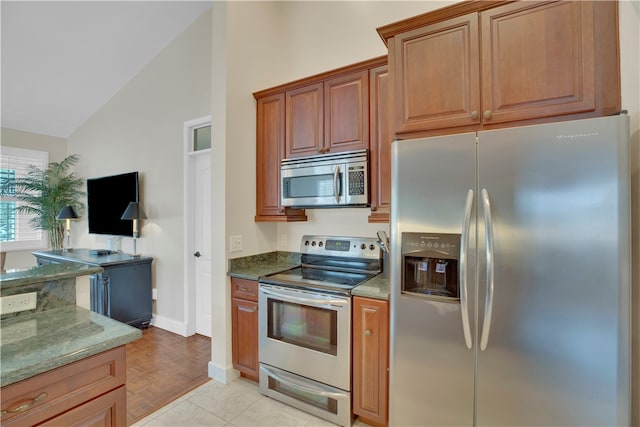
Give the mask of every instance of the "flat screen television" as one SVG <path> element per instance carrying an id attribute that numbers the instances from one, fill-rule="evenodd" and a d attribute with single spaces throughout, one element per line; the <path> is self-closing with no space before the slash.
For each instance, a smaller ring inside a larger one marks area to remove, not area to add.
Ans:
<path id="1" fill-rule="evenodd" d="M 120 219 L 130 202 L 139 202 L 138 171 L 123 174 L 87 179 L 87 191 L 88 225 L 90 234 L 98 234 L 118 236 L 133 236 L 133 221 Z"/>

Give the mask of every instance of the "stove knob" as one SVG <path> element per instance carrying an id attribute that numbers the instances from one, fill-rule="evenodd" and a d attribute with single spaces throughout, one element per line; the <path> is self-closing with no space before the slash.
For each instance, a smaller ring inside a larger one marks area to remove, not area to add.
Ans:
<path id="1" fill-rule="evenodd" d="M 366 244 L 362 243 L 360 247 L 362 249 L 360 250 L 365 250 L 366 248 Z"/>
<path id="2" fill-rule="evenodd" d="M 323 247 L 323 243 L 321 240 L 318 244 L 319 247 Z"/>
<path id="3" fill-rule="evenodd" d="M 312 241 L 312 246 L 315 247 L 316 245 L 316 241 Z"/>
<path id="4" fill-rule="evenodd" d="M 369 249 L 373 251 L 375 249 L 375 245 L 374 244 L 370 244 Z"/>
<path id="5" fill-rule="evenodd" d="M 306 240 L 304 244 L 306 246 L 308 246 L 310 242 L 307 240 Z"/>

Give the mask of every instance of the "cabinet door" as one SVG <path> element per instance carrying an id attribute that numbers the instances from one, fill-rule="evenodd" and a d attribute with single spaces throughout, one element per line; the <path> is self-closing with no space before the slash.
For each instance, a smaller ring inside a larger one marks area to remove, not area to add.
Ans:
<path id="1" fill-rule="evenodd" d="M 127 420 L 126 403 L 126 388 L 123 386 L 110 392 L 47 421 L 39 425 L 44 427 L 67 426 L 73 426 L 114 427 L 126 425 Z"/>
<path id="2" fill-rule="evenodd" d="M 368 70 L 328 80 L 324 84 L 324 120 L 325 132 L 324 151 L 333 152 L 346 151 L 369 148 L 369 101 Z"/>
<path id="3" fill-rule="evenodd" d="M 281 93 L 257 100 L 257 131 L 256 164 L 257 191 L 256 196 L 256 221 L 263 217 L 280 214 L 280 163 L 283 153 L 285 133 L 285 93 Z"/>
<path id="4" fill-rule="evenodd" d="M 469 125 L 479 123 L 480 95 L 478 17 L 477 13 L 472 13 L 401 33 L 394 37 L 393 56 L 394 105 L 395 133 L 402 133 Z"/>
<path id="5" fill-rule="evenodd" d="M 389 222 L 391 185 L 391 151 L 392 135 L 390 126 L 389 83 L 388 66 L 381 66 L 369 71 L 370 75 L 370 156 L 371 178 L 371 214 L 368 222 Z"/>
<path id="6" fill-rule="evenodd" d="M 505 122 L 592 111 L 596 108 L 595 85 L 594 7 L 593 2 L 570 1 L 566 2 L 517 2 L 481 12 L 482 48 L 482 81 L 483 119 L 485 124 Z"/>
<path id="7" fill-rule="evenodd" d="M 258 381 L 259 376 L 258 363 L 258 304 L 255 302 L 234 298 L 232 302 L 232 359 L 234 368 L 239 370 L 246 377 Z"/>
<path id="8" fill-rule="evenodd" d="M 285 153 L 285 93 L 280 93 L 257 99 L 257 126 L 256 149 L 256 214 L 254 220 L 258 222 L 273 221 L 306 221 L 305 211 L 298 209 L 286 209 L 281 206 L 280 173 L 280 162 Z"/>
<path id="9" fill-rule="evenodd" d="M 377 424 L 386 424 L 388 417 L 388 365 L 389 343 L 389 310 L 388 301 L 357 297 L 353 297 L 353 412 L 367 421 Z"/>
<path id="10" fill-rule="evenodd" d="M 287 158 L 311 155 L 317 154 L 323 150 L 323 136 L 324 124 L 323 120 L 324 112 L 323 107 L 324 103 L 323 98 L 323 82 L 309 85 L 286 92 L 286 124 L 285 157 Z"/>

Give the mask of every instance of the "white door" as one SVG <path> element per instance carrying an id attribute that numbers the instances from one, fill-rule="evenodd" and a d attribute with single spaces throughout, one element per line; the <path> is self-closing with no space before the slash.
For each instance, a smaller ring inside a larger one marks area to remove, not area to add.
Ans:
<path id="1" fill-rule="evenodd" d="M 189 336 L 195 333 L 211 337 L 211 310 L 212 306 L 211 295 L 211 188 L 211 117 L 207 116 L 189 121 L 184 123 L 185 169 L 185 201 L 184 256 L 185 273 L 184 278 L 184 287 L 185 334 Z"/>
<path id="2" fill-rule="evenodd" d="M 196 314 L 195 319 L 196 333 L 210 337 L 211 333 L 211 227 L 211 161 L 210 152 L 199 154 L 195 160 L 194 169 L 195 174 L 194 191 L 194 258 L 195 306 Z"/>

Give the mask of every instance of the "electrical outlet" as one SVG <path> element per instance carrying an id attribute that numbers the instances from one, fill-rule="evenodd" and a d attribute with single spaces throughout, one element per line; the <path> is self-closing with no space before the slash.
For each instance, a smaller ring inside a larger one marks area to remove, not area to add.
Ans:
<path id="1" fill-rule="evenodd" d="M 28 293 L 24 293 L 13 295 L 8 296 L 0 297 L 0 314 L 6 314 L 28 310 L 35 309 L 37 301 L 37 292 L 30 292 Z"/>
<path id="2" fill-rule="evenodd" d="M 230 252 L 235 252 L 242 251 L 242 235 L 232 235 L 234 236 L 230 236 Z"/>

